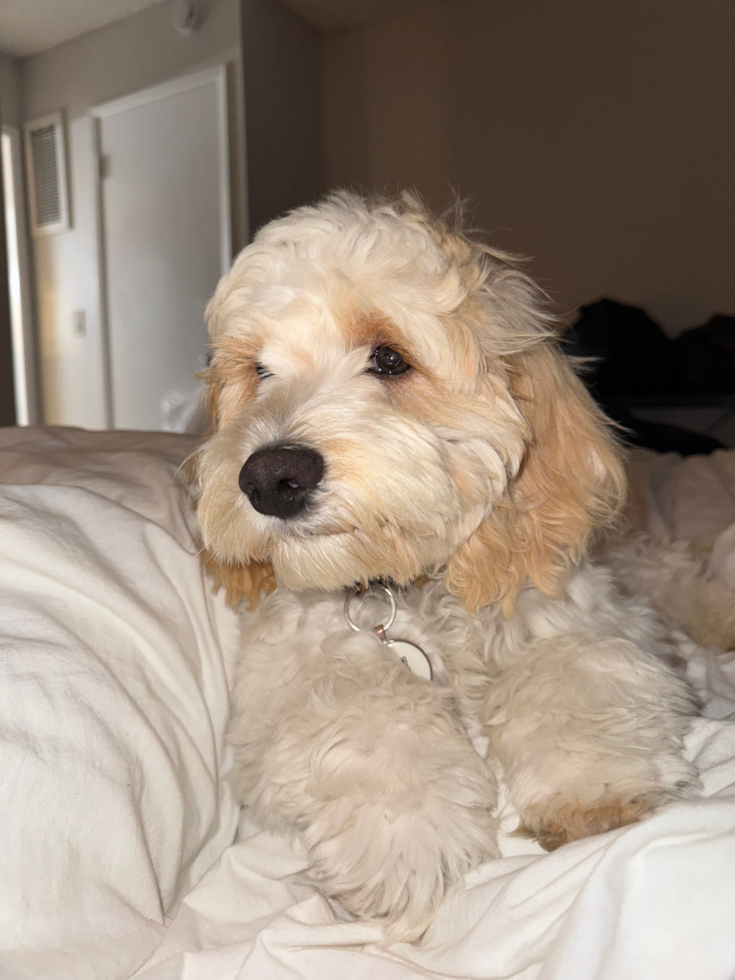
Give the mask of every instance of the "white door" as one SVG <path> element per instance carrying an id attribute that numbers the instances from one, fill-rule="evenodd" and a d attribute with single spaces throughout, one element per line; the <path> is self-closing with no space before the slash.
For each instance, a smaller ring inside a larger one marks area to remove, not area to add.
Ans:
<path id="1" fill-rule="evenodd" d="M 166 404 L 194 389 L 193 376 L 206 364 L 207 336 L 203 318 L 205 306 L 230 258 L 230 221 L 224 68 L 198 73 L 95 108 L 100 166 L 100 232 L 103 308 L 107 331 L 110 426 L 115 428 L 160 429 L 165 426 Z"/>

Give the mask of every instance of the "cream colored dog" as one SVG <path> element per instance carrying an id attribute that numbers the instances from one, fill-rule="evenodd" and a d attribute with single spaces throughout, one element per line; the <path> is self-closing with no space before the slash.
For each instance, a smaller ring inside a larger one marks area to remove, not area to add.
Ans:
<path id="1" fill-rule="evenodd" d="M 389 941 L 417 939 L 425 930 L 449 886 L 469 869 L 496 856 L 494 775 L 471 741 L 484 734 L 488 759 L 501 765 L 509 794 L 527 828 L 549 847 L 635 821 L 660 804 L 689 793 L 696 780 L 681 751 L 692 705 L 687 688 L 666 664 L 667 634 L 643 599 L 622 597 L 605 567 L 593 567 L 584 557 L 592 533 L 613 520 L 625 492 L 618 451 L 607 425 L 557 347 L 554 326 L 533 283 L 509 258 L 434 219 L 412 195 L 388 202 L 339 193 L 264 227 L 222 280 L 207 312 L 215 357 L 206 377 L 215 428 L 196 456 L 200 524 L 209 564 L 234 601 L 244 594 L 253 608 L 242 613 L 244 640 L 230 735 L 237 752 L 236 792 L 265 828 L 299 836 L 308 849 L 318 886 L 356 915 L 385 921 Z M 350 630 L 342 612 L 348 587 L 377 581 L 395 583 L 398 609 L 390 635 L 419 646 L 432 665 L 432 681 L 410 672 L 378 634 Z"/>

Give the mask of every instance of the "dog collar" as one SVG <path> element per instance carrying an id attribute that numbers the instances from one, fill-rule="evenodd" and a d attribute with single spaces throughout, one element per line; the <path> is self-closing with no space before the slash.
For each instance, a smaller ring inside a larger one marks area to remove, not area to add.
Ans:
<path id="1" fill-rule="evenodd" d="M 410 641 L 388 638 L 387 631 L 394 623 L 397 611 L 397 601 L 394 591 L 386 584 L 370 584 L 366 590 L 356 586 L 347 594 L 344 605 L 344 613 L 346 621 L 350 628 L 357 632 L 372 632 L 396 656 L 402 665 L 423 679 L 431 681 L 433 674 L 430 661 L 422 649 Z M 390 611 L 386 622 L 371 628 L 361 627 L 352 619 L 351 610 L 354 599 L 364 599 L 367 595 L 375 596 L 381 592 L 390 602 Z"/>

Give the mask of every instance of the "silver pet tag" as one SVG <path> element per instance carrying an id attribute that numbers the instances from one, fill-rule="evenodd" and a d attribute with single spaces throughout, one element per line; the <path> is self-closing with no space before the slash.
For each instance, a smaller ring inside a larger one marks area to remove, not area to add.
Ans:
<path id="1" fill-rule="evenodd" d="M 344 612 L 345 618 L 350 628 L 357 632 L 372 632 L 386 645 L 402 664 L 418 676 L 426 680 L 432 680 L 433 673 L 430 661 L 422 649 L 412 642 L 399 639 L 391 639 L 386 635 L 387 631 L 392 625 L 396 617 L 397 605 L 395 595 L 389 587 L 384 585 L 377 585 L 378 589 L 385 593 L 389 600 L 391 608 L 388 622 L 368 630 L 359 627 L 352 619 L 350 613 L 350 604 L 355 597 L 361 594 L 359 589 L 355 588 L 347 595 L 344 606 Z M 372 584 L 364 594 L 376 595 Z"/>
<path id="2" fill-rule="evenodd" d="M 432 680 L 432 670 L 430 662 L 420 647 L 408 641 L 387 639 L 383 641 L 405 666 L 418 676 L 428 680 Z"/>

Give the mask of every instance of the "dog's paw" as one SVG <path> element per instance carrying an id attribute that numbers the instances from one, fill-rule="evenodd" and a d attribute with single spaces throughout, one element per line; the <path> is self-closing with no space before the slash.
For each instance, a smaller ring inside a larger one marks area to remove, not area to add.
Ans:
<path id="1" fill-rule="evenodd" d="M 474 805 L 464 808 L 441 802 L 442 814 L 437 813 L 437 801 L 418 804 L 413 812 L 366 805 L 356 814 L 353 824 L 329 840 L 321 841 L 312 852 L 319 887 L 358 918 L 384 923 L 387 943 L 417 941 L 430 925 L 449 886 L 470 869 L 499 856 L 489 799 L 478 799 Z"/>
<path id="2" fill-rule="evenodd" d="M 310 852 L 314 878 L 320 889 L 357 917 L 383 923 L 386 943 L 417 941 L 428 928 L 449 886 L 472 868 L 498 856 L 495 817 L 496 790 L 493 775 L 465 737 L 443 718 L 434 718 L 430 727 L 398 732 L 399 738 L 392 742 L 392 758 L 382 757 L 382 765 L 360 764 L 357 756 L 352 756 L 352 773 L 344 773 L 339 794 L 323 800 L 302 834 Z"/>
<path id="3" fill-rule="evenodd" d="M 569 635 L 538 641 L 528 653 L 504 671 L 490 693 L 483 710 L 492 748 L 504 768 L 510 798 L 528 829 L 548 848 L 637 822 L 665 802 L 689 797 L 698 785 L 694 769 L 684 756 L 684 742 L 691 723 L 692 699 L 686 684 L 658 657 L 626 640 L 601 634 Z"/>
<path id="4" fill-rule="evenodd" d="M 566 843 L 620 828 L 640 821 L 667 803 L 695 796 L 699 784 L 692 766 L 678 752 L 669 752 L 648 760 L 624 760 L 598 757 L 588 771 L 580 770 L 575 778 L 552 793 L 533 797 L 520 806 L 524 830 L 536 837 L 542 847 L 550 851 Z"/>
<path id="5" fill-rule="evenodd" d="M 590 803 L 560 793 L 540 803 L 528 806 L 523 812 L 523 830 L 535 838 L 545 850 L 552 851 L 564 844 L 583 838 L 600 834 L 637 822 L 658 807 L 666 798 L 659 794 L 640 795 L 629 799 L 620 797 L 606 796 Z"/>

